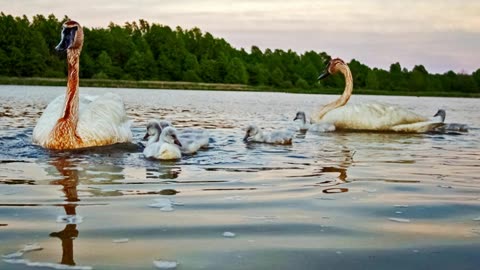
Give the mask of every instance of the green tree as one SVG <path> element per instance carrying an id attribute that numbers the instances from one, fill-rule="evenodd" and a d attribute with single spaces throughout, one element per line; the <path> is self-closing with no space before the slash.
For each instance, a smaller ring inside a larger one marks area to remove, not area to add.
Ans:
<path id="1" fill-rule="evenodd" d="M 284 81 L 284 75 L 280 68 L 276 67 L 278 68 L 275 68 L 273 72 L 272 71 L 271 80 L 273 85 L 276 86 L 282 86 L 282 84 Z"/>
<path id="2" fill-rule="evenodd" d="M 113 75 L 112 74 L 113 70 L 112 61 L 110 57 L 106 51 L 102 51 L 98 57 L 97 60 L 97 73 L 103 73 L 106 78 Z"/>
<path id="3" fill-rule="evenodd" d="M 235 83 L 244 84 L 248 83 L 248 74 L 246 69 L 243 63 L 239 58 L 235 57 L 230 62 L 227 67 L 227 73 L 225 78 L 225 82 L 228 83 Z"/>
<path id="4" fill-rule="evenodd" d="M 198 28 L 188 29 L 176 28 L 140 20 L 126 23 L 122 26 L 111 23 L 105 28 L 93 28 L 83 27 L 85 36 L 81 59 L 80 77 L 85 78 L 131 79 L 144 80 L 177 80 L 220 83 L 225 82 L 288 88 L 292 87 L 305 88 L 305 82 L 311 87 L 326 87 L 339 89 L 344 87 L 344 78 L 340 75 L 334 75 L 318 83 L 317 78 L 331 58 L 326 52 L 307 51 L 303 55 L 291 50 L 269 49 L 262 50 L 256 46 L 252 46 L 249 51 L 233 48 L 228 42 L 209 33 L 204 33 Z M 25 16 L 15 17 L 0 12 L 0 75 L 28 77 L 34 76 L 55 77 L 65 77 L 66 71 L 65 54 L 60 54 L 53 49 L 59 41 L 61 26 L 68 18 L 64 17 L 59 19 L 52 15 L 35 15 L 31 21 Z M 410 72 L 398 63 L 393 63 L 388 70 L 371 68 L 354 59 L 349 62 L 356 88 L 367 88 L 398 91 L 450 91 L 470 93 L 480 93 L 480 69 L 470 74 L 457 73 L 450 71 L 443 74 L 429 74 L 423 65 L 417 65 Z"/>
<path id="5" fill-rule="evenodd" d="M 125 66 L 125 71 L 130 75 L 136 80 L 141 80 L 145 78 L 146 78 L 147 69 L 144 63 L 144 58 L 142 54 L 137 51 L 135 51 L 132 55 L 128 61 Z"/>
<path id="6" fill-rule="evenodd" d="M 477 86 L 477 90 L 479 90 L 480 92 L 480 68 L 478 69 L 474 72 L 473 71 L 472 76 L 474 80 L 475 81 Z"/>
<path id="7" fill-rule="evenodd" d="M 250 66 L 248 70 L 249 74 L 249 83 L 252 85 L 268 85 L 270 75 L 268 70 L 263 64 L 259 63 L 256 64 L 251 66 Z"/>
<path id="8" fill-rule="evenodd" d="M 373 70 L 369 70 L 366 79 L 366 88 L 368 89 L 372 89 L 374 90 L 379 89 L 379 83 L 376 74 L 377 73 Z"/>
<path id="9" fill-rule="evenodd" d="M 297 80 L 295 84 L 296 87 L 302 89 L 308 89 L 309 87 L 309 86 L 308 82 L 301 78 L 297 79 Z"/>

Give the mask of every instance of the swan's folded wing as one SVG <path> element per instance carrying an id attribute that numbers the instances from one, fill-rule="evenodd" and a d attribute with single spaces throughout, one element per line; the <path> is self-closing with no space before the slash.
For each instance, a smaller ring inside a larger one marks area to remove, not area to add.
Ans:
<path id="1" fill-rule="evenodd" d="M 440 122 L 434 122 L 429 121 L 425 122 L 421 122 L 409 124 L 398 125 L 391 128 L 392 131 L 406 133 L 424 133 L 434 131 L 439 128 L 445 125 L 444 123 Z"/>
<path id="2" fill-rule="evenodd" d="M 190 134 L 186 136 L 184 133 L 184 136 L 180 135 L 180 141 L 182 145 L 181 150 L 182 153 L 187 154 L 192 154 L 196 153 L 199 149 L 208 147 L 210 138 L 205 134 L 198 135 L 194 135 Z"/>
<path id="3" fill-rule="evenodd" d="M 146 158 L 154 158 L 158 159 L 159 158 L 161 154 L 160 152 L 161 144 L 163 143 L 160 143 L 156 142 L 158 143 L 153 143 L 149 145 L 144 149 L 143 153 Z"/>
<path id="4" fill-rule="evenodd" d="M 291 144 L 294 133 L 288 130 L 277 130 L 279 131 L 275 131 L 268 133 L 264 133 L 265 138 L 265 142 L 275 144 Z"/>
<path id="5" fill-rule="evenodd" d="M 393 105 L 378 103 L 371 103 L 367 104 L 351 104 L 335 109 L 325 115 L 321 122 L 331 123 L 334 124 L 337 130 L 343 129 L 346 130 L 373 130 L 384 131 L 391 130 L 391 127 L 399 125 L 428 121 L 428 119 L 406 109 Z"/>
<path id="6" fill-rule="evenodd" d="M 108 93 L 95 99 L 81 110 L 79 120 L 77 131 L 81 138 L 85 141 L 108 141 L 111 143 L 117 143 L 130 142 L 132 139 L 132 134 L 130 129 L 131 121 L 129 121 L 125 111 L 123 100 L 120 96 L 112 93 Z"/>

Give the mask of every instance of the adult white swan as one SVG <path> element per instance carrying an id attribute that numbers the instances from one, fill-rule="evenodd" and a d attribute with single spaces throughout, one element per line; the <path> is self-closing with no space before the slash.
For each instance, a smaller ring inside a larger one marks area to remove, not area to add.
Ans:
<path id="1" fill-rule="evenodd" d="M 76 21 L 66 21 L 63 26 L 61 40 L 55 49 L 59 51 L 67 51 L 68 77 L 66 94 L 58 97 L 49 104 L 38 121 L 33 133 L 32 142 L 46 148 L 62 150 L 96 146 L 108 145 L 116 143 L 130 142 L 132 138 L 129 121 L 124 108 L 124 104 L 120 96 L 110 93 L 99 97 L 91 96 L 79 97 L 79 60 L 84 38 L 82 28 Z"/>
<path id="2" fill-rule="evenodd" d="M 319 81 L 329 75 L 339 72 L 344 75 L 346 84 L 343 94 L 336 100 L 322 107 L 312 118 L 312 123 L 324 123 L 334 125 L 336 130 L 353 130 L 376 131 L 387 131 L 413 133 L 422 133 L 432 131 L 444 124 L 440 121 L 431 121 L 427 118 L 410 111 L 397 106 L 377 103 L 362 104 L 346 105 L 352 93 L 353 87 L 353 81 L 351 72 L 348 66 L 343 60 L 338 58 L 330 60 L 325 73 L 319 76 Z"/>

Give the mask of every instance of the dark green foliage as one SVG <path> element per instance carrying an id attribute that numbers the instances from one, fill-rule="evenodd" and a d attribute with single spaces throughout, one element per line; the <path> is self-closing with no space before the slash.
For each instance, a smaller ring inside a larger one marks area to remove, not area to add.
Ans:
<path id="1" fill-rule="evenodd" d="M 366 81 L 366 88 L 369 89 L 375 90 L 379 89 L 379 84 L 376 73 L 375 71 L 369 70 L 367 74 Z"/>
<path id="2" fill-rule="evenodd" d="M 153 80 L 243 84 L 257 86 L 267 86 L 281 89 L 344 88 L 344 78 L 340 75 L 331 76 L 319 83 L 316 78 L 324 71 L 326 64 L 331 58 L 327 53 L 310 51 L 300 55 L 291 50 L 267 49 L 263 51 L 256 46 L 252 46 L 249 51 L 234 48 L 223 39 L 215 37 L 196 28 L 186 30 L 179 27 L 173 28 L 158 24 L 151 24 L 142 19 L 137 22 L 128 22 L 121 26 L 112 23 L 106 28 L 84 28 L 85 39 L 81 59 L 80 77 L 85 78 L 137 80 Z M 65 78 L 66 74 L 65 54 L 57 53 L 54 49 L 60 39 L 61 24 L 69 18 L 58 19 L 53 15 L 35 15 L 30 22 L 26 16 L 14 17 L 0 12 L 0 76 Z M 349 64 L 353 76 L 355 88 L 377 91 L 406 92 L 412 93 L 429 91 L 480 93 L 480 68 L 472 74 L 457 74 L 451 71 L 444 74 L 431 74 L 421 65 L 415 66 L 411 72 L 402 67 L 398 62 L 391 65 L 388 71 L 369 67 L 354 59 Z"/>

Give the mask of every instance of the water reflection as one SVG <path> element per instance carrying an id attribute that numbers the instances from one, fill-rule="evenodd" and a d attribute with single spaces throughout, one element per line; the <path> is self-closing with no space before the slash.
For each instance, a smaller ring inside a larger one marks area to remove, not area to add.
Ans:
<path id="1" fill-rule="evenodd" d="M 177 179 L 181 172 L 181 167 L 177 166 L 169 167 L 162 166 L 159 162 L 159 167 L 147 167 L 146 170 L 146 178 L 149 179 Z"/>
<path id="2" fill-rule="evenodd" d="M 49 163 L 54 166 L 63 177 L 63 179 L 51 181 L 50 184 L 55 185 L 61 185 L 63 193 L 65 194 L 65 200 L 67 203 L 63 206 L 65 211 L 66 217 L 77 217 L 76 207 L 78 206 L 76 203 L 80 201 L 77 189 L 79 179 L 78 174 L 78 170 L 74 169 L 73 163 L 64 157 L 58 157 Z M 72 266 L 76 265 L 74 258 L 74 248 L 73 241 L 79 236 L 79 232 L 77 229 L 77 224 L 66 224 L 65 228 L 60 231 L 50 233 L 50 237 L 56 237 L 60 239 L 62 243 L 62 255 L 61 264 Z"/>
<path id="3" fill-rule="evenodd" d="M 316 152 L 313 163 L 321 165 L 318 168 L 314 169 L 312 173 L 305 175 L 293 176 L 296 177 L 318 177 L 322 180 L 316 183 L 311 186 L 318 187 L 328 187 L 322 190 L 323 193 L 339 193 L 348 192 L 348 188 L 332 188 L 330 187 L 343 184 L 349 182 L 347 171 L 354 163 L 354 156 L 357 152 L 348 145 L 349 143 L 345 136 L 334 136 L 332 141 L 335 148 L 333 149 L 322 149 Z M 333 179 L 325 179 L 325 177 L 330 175 L 335 173 L 336 177 Z"/>
<path id="4" fill-rule="evenodd" d="M 262 94 L 248 93 L 118 90 L 125 98 L 133 124 L 134 141 L 140 141 L 146 121 L 155 118 L 167 118 L 180 127 L 216 127 L 211 133 L 214 140 L 208 150 L 172 163 L 164 163 L 144 159 L 138 146 L 134 144 L 90 149 L 66 153 L 51 152 L 31 145 L 31 133 L 39 112 L 58 94 L 48 89 L 23 91 L 15 89 L 15 98 L 6 99 L 5 106 L 18 99 L 15 108 L 27 108 L 28 102 L 36 103 L 30 116 L 23 116 L 10 110 L 5 117 L 0 117 L 0 172 L 1 214 L 0 235 L 2 252 L 24 243 L 48 238 L 45 251 L 36 253 L 32 258 L 58 262 L 57 269 L 68 269 L 76 264 L 100 264 L 97 268 L 150 269 L 152 258 L 174 259 L 180 261 L 182 268 L 224 269 L 226 264 L 231 268 L 271 268 L 272 258 L 279 258 L 278 250 L 286 250 L 281 256 L 288 259 L 276 265 L 277 269 L 326 267 L 359 261 L 351 255 L 356 248 L 364 259 L 379 253 L 368 248 L 386 250 L 392 255 L 381 259 L 408 257 L 411 264 L 423 265 L 432 253 L 424 253 L 423 246 L 440 246 L 454 243 L 472 252 L 476 249 L 468 244 L 478 243 L 479 184 L 478 179 L 478 150 L 480 129 L 473 129 L 465 136 L 358 133 L 298 133 L 292 146 L 244 145 L 242 127 L 257 119 L 268 128 L 283 128 L 291 122 L 289 111 L 313 106 L 315 96 L 275 95 L 269 100 Z M 165 195 L 176 196 L 185 205 L 172 212 L 164 212 L 148 206 L 152 199 L 168 199 Z M 471 119 L 473 126 L 479 126 L 475 101 L 462 99 L 458 118 Z M 408 104 L 422 108 L 453 100 L 440 100 L 433 105 L 425 104 L 419 99 L 407 99 Z M 68 217 L 88 214 L 87 224 L 70 223 Z M 468 268 L 463 254 L 455 257 L 448 255 L 442 257 L 459 262 L 460 268 Z M 113 248 L 111 239 L 130 237 L 135 240 Z M 420 256 L 410 256 L 402 251 L 406 246 L 421 249 Z M 52 225 L 51 213 L 59 210 L 64 223 Z M 332 253 L 324 258 L 340 258 L 338 263 L 326 262 L 317 255 Z M 227 231 L 236 233 L 238 237 L 226 240 L 221 235 Z M 391 217 L 412 221 L 408 223 L 392 222 Z M 100 249 L 94 254 L 88 251 L 88 247 L 94 245 Z M 84 89 L 98 95 L 103 89 Z M 52 244 L 58 248 L 61 242 L 62 251 L 51 251 Z M 387 264 L 378 263 L 375 268 L 386 268 Z M 290 260 L 292 254 L 299 254 L 298 260 Z M 43 231 L 51 225 L 55 231 Z M 272 100 L 283 104 L 276 107 Z M 336 250 L 343 251 L 341 255 L 335 255 Z"/>

